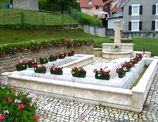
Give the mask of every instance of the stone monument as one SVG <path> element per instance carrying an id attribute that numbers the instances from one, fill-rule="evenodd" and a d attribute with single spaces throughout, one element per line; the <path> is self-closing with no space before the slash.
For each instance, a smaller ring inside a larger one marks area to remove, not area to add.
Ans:
<path id="1" fill-rule="evenodd" d="M 120 35 L 121 22 L 120 20 L 116 20 L 115 23 L 115 27 L 114 31 L 115 31 L 114 39 L 114 43 L 121 43 L 120 37 L 121 33 Z"/>
<path id="2" fill-rule="evenodd" d="M 114 38 L 114 43 L 103 43 L 102 46 L 102 57 L 105 58 L 109 59 L 124 58 L 128 58 L 132 56 L 133 54 L 133 45 L 135 44 L 127 43 L 121 43 L 121 38 L 120 40 L 121 35 L 121 31 L 120 33 L 121 27 L 121 22 L 120 20 L 116 20 L 115 22 L 115 26 L 114 31 L 115 31 Z"/>

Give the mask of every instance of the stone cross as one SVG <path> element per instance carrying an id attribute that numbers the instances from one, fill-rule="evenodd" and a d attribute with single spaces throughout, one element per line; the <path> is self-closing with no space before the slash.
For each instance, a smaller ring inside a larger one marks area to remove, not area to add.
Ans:
<path id="1" fill-rule="evenodd" d="M 121 21 L 120 20 L 116 20 L 115 22 L 115 26 L 114 31 L 115 31 L 114 38 L 114 43 L 121 43 L 120 36 L 120 35 Z"/>

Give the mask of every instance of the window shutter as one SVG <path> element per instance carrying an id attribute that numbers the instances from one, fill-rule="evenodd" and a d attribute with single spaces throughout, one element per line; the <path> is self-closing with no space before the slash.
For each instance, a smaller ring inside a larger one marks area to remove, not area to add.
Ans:
<path id="1" fill-rule="evenodd" d="M 152 7 L 152 14 L 156 14 L 156 5 L 155 3 Z"/>
<path id="2" fill-rule="evenodd" d="M 129 15 L 133 14 L 132 13 L 132 6 L 129 6 Z"/>
<path id="3" fill-rule="evenodd" d="M 155 21 L 152 21 L 152 30 L 155 30 Z"/>
<path id="4" fill-rule="evenodd" d="M 129 21 L 128 30 L 131 30 L 131 21 Z"/>
<path id="5" fill-rule="evenodd" d="M 142 21 L 140 21 L 139 24 L 139 30 L 142 30 Z"/>
<path id="6" fill-rule="evenodd" d="M 143 6 L 141 4 L 140 8 L 140 12 L 139 12 L 141 16 L 143 13 Z"/>

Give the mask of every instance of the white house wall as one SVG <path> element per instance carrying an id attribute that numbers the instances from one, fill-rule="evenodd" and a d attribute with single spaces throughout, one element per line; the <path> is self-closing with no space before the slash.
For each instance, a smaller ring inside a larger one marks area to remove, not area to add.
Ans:
<path id="1" fill-rule="evenodd" d="M 115 27 L 114 23 L 116 20 L 120 20 L 121 22 L 121 31 L 123 27 L 123 18 L 115 18 L 113 19 L 108 19 L 108 29 L 114 29 L 114 25 Z"/>

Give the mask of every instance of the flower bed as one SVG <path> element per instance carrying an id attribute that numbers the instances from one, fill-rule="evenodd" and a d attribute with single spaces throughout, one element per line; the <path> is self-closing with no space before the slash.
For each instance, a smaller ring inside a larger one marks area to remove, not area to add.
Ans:
<path id="1" fill-rule="evenodd" d="M 35 99 L 33 103 L 32 101 L 35 96 L 35 95 L 29 92 L 24 92 L 20 90 L 17 90 L 15 85 L 12 86 L 8 85 L 8 83 L 4 81 L 3 81 L 1 82 L 0 83 L 0 120 L 10 121 L 17 122 L 28 122 L 28 119 L 31 122 L 35 122 L 40 119 L 39 116 L 37 116 L 35 112 L 37 108 L 37 103 L 36 105 L 37 99 Z"/>
<path id="2" fill-rule="evenodd" d="M 82 78 L 86 77 L 86 71 L 81 67 L 74 67 L 74 69 L 73 67 L 71 71 L 72 75 L 72 76 L 77 77 L 81 77 Z"/>
<path id="3" fill-rule="evenodd" d="M 31 41 L 30 43 L 16 44 L 9 44 L 4 46 L 0 48 L 0 57 L 6 56 L 9 55 L 13 55 L 19 52 L 25 52 L 32 51 L 32 52 L 41 50 L 41 49 L 53 47 L 60 47 L 73 48 L 81 46 L 90 45 L 92 45 L 94 42 L 91 40 L 69 40 L 59 39 L 55 39 L 57 40 L 41 41 Z"/>
<path id="4" fill-rule="evenodd" d="M 116 73 L 118 73 L 118 77 L 121 78 L 123 78 L 126 74 L 126 72 L 129 72 L 131 68 L 135 66 L 136 62 L 137 63 L 143 58 L 142 54 L 136 54 L 136 56 L 128 62 L 127 61 L 122 64 L 121 63 L 121 67 L 116 69 Z"/>

